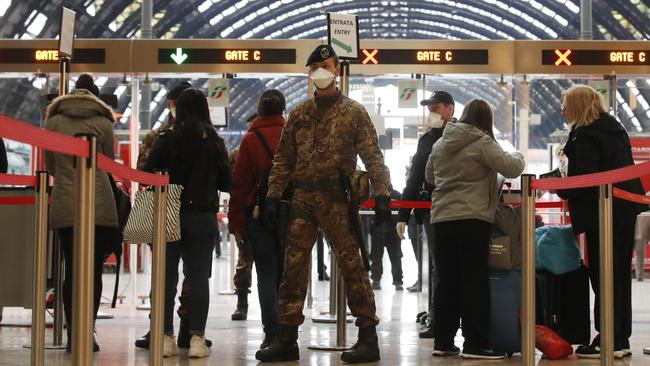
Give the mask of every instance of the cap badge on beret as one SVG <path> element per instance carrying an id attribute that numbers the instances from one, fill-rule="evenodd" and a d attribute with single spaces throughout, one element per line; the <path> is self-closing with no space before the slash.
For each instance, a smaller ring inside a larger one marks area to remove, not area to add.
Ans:
<path id="1" fill-rule="evenodd" d="M 326 59 L 330 57 L 329 51 L 326 47 L 322 47 L 320 51 L 320 54 L 323 59 Z"/>

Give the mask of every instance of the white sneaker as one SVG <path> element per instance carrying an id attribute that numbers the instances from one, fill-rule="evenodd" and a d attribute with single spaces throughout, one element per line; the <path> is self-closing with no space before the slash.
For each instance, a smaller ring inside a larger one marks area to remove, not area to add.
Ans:
<path id="1" fill-rule="evenodd" d="M 177 356 L 178 354 L 178 349 L 175 337 L 174 335 L 169 336 L 165 334 L 163 341 L 163 357 L 168 357 Z"/>
<path id="2" fill-rule="evenodd" d="M 190 347 L 188 353 L 188 357 L 193 358 L 198 358 L 209 357 L 210 353 L 208 348 L 205 343 L 205 340 L 203 336 L 199 337 L 200 336 L 192 335 L 190 342 Z"/>

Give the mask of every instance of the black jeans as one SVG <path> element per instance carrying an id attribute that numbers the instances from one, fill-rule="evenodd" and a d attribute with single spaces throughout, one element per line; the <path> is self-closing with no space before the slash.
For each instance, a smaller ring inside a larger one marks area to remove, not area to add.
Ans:
<path id="1" fill-rule="evenodd" d="M 166 248 L 165 315 L 165 334 L 173 334 L 173 315 L 178 277 L 178 266 L 181 256 L 187 269 L 186 274 L 189 278 L 191 283 L 189 297 L 189 307 L 190 335 L 204 336 L 209 304 L 209 279 L 211 274 L 212 256 L 214 245 L 214 237 L 216 233 L 216 215 L 212 212 L 198 212 L 181 209 L 180 219 L 181 223 L 181 240 L 172 244 L 168 244 Z"/>
<path id="2" fill-rule="evenodd" d="M 434 300 L 434 336 L 437 344 L 451 345 L 458 330 L 460 321 L 462 318 L 462 333 L 465 339 L 464 347 L 479 348 L 489 348 L 489 329 L 490 295 L 488 271 L 488 258 L 490 222 L 474 219 L 441 222 L 434 224 L 435 234 L 435 259 L 439 280 Z"/>
<path id="3" fill-rule="evenodd" d="M 259 220 L 254 219 L 250 213 L 247 218 L 246 238 L 252 249 L 253 257 L 257 276 L 258 294 L 261 310 L 262 322 L 265 334 L 277 334 L 278 330 L 278 291 L 282 273 L 283 257 L 283 252 L 277 231 L 270 228 L 265 224 Z"/>
<path id="4" fill-rule="evenodd" d="M 615 216 L 613 226 L 613 261 L 614 333 L 615 350 L 629 347 L 628 340 L 632 332 L 631 280 L 631 264 L 634 245 L 634 237 L 636 216 Z M 595 294 L 594 315 L 594 323 L 596 331 L 600 332 L 600 263 L 599 240 L 599 229 L 586 231 L 587 247 L 588 269 L 590 281 Z"/>
<path id="5" fill-rule="evenodd" d="M 63 294 L 64 312 L 68 329 L 68 334 L 71 334 L 72 325 L 72 321 L 73 272 L 73 227 L 68 227 L 59 230 L 58 234 L 63 254 L 65 266 L 65 277 L 63 287 Z M 95 230 L 94 276 L 94 291 L 93 314 L 95 319 L 96 317 L 100 302 L 103 287 L 102 278 L 102 270 L 105 257 L 105 249 L 109 248 L 114 238 L 114 228 L 97 226 Z"/>
<path id="6" fill-rule="evenodd" d="M 394 222 L 388 221 L 376 226 L 371 227 L 372 234 L 371 241 L 371 251 L 370 255 L 371 263 L 371 279 L 374 281 L 380 281 L 383 274 L 383 264 L 382 262 L 385 246 L 391 263 L 392 280 L 395 285 L 403 283 L 403 277 L 401 261 L 402 255 L 401 244 L 401 240 L 397 234 Z"/>

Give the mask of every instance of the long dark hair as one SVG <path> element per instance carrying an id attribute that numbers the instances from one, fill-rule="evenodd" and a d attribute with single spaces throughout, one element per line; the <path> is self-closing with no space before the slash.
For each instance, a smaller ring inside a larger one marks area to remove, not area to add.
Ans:
<path id="1" fill-rule="evenodd" d="M 466 105 L 458 122 L 470 124 L 480 129 L 490 136 L 493 139 L 495 139 L 493 131 L 493 116 L 492 111 L 489 105 L 485 100 L 479 99 L 473 99 Z"/>
<path id="2" fill-rule="evenodd" d="M 206 96 L 200 90 L 193 88 L 189 88 L 181 92 L 176 102 L 176 122 L 174 127 L 176 135 L 179 140 L 182 152 L 190 152 L 199 141 L 206 139 L 215 149 L 220 161 L 228 162 L 228 154 L 223 140 L 218 134 L 212 125 Z M 183 158 L 191 158 L 188 156 L 183 156 Z"/>

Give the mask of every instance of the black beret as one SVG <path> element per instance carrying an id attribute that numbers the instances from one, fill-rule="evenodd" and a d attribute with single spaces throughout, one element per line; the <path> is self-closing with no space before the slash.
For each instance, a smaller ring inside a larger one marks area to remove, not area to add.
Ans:
<path id="1" fill-rule="evenodd" d="M 455 104 L 453 97 L 448 92 L 442 91 L 434 91 L 430 98 L 422 100 L 420 103 L 423 106 L 429 105 L 440 104 L 440 103 L 449 105 L 450 104 Z"/>
<path id="2" fill-rule="evenodd" d="M 317 47 L 310 55 L 305 66 L 308 66 L 313 63 L 317 62 L 321 62 L 331 57 L 337 57 L 337 55 L 332 47 L 328 45 L 321 45 Z"/>
<path id="3" fill-rule="evenodd" d="M 181 93 L 182 92 L 186 89 L 191 88 L 191 84 L 189 82 L 185 81 L 181 83 L 172 88 L 167 95 L 167 100 L 176 100 Z"/>

